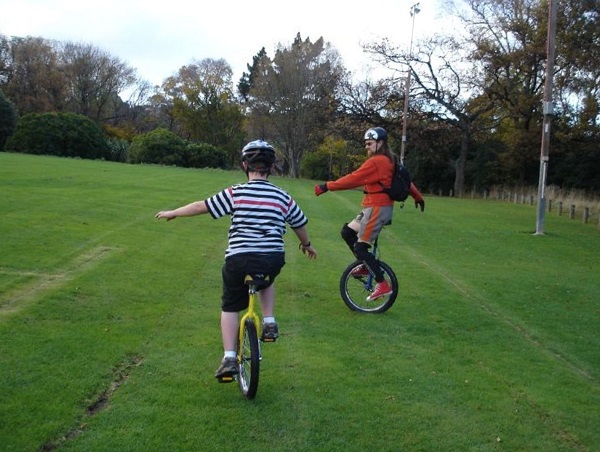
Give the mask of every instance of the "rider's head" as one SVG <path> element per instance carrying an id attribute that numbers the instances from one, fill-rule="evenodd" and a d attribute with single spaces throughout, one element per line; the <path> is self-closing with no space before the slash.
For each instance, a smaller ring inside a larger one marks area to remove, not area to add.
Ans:
<path id="1" fill-rule="evenodd" d="M 387 141 L 387 131 L 384 129 L 380 127 L 374 127 L 376 128 L 371 128 L 366 131 L 365 133 L 364 140 Z"/>
<path id="2" fill-rule="evenodd" d="M 274 148 L 268 143 L 262 140 L 255 140 L 246 144 L 242 150 L 242 164 L 246 174 L 251 171 L 260 173 L 262 175 L 269 175 L 272 167 L 276 159 Z"/>
<path id="3" fill-rule="evenodd" d="M 373 154 L 386 154 L 388 151 L 388 147 L 387 143 L 388 135 L 386 130 L 380 127 L 374 127 L 376 128 L 371 128 L 366 131 L 364 137 L 365 143 L 365 147 L 370 151 L 370 155 Z"/>

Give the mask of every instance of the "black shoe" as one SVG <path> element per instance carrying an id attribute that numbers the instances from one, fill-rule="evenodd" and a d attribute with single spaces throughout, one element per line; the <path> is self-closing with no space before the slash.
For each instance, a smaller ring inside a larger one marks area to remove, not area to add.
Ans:
<path id="1" fill-rule="evenodd" d="M 223 358 L 214 376 L 222 382 L 226 382 L 233 381 L 233 377 L 239 372 L 237 358 Z"/>
<path id="2" fill-rule="evenodd" d="M 267 323 L 263 324 L 262 334 L 261 339 L 264 342 L 275 342 L 278 337 L 278 326 L 276 322 L 271 323 Z"/>

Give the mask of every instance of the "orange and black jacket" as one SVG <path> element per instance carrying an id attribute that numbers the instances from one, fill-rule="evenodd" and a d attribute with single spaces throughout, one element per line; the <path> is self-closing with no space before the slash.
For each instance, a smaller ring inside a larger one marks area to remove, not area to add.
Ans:
<path id="1" fill-rule="evenodd" d="M 386 193 L 382 192 L 382 186 L 389 187 L 391 183 L 394 165 L 387 156 L 379 154 L 370 157 L 356 170 L 334 181 L 330 181 L 326 183 L 328 190 L 332 191 L 352 189 L 363 186 L 365 194 L 361 204 L 363 207 L 384 206 L 393 205 L 394 202 Z M 421 194 L 415 185 L 411 183 L 410 190 L 410 194 L 417 203 L 423 199 Z"/>

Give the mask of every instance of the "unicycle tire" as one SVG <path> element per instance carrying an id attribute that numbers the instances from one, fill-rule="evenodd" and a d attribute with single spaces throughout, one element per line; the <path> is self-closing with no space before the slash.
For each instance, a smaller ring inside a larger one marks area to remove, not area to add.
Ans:
<path id="1" fill-rule="evenodd" d="M 363 313 L 382 313 L 387 311 L 394 303 L 397 297 L 399 290 L 398 280 L 394 272 L 389 265 L 382 261 L 379 261 L 380 266 L 387 281 L 392 287 L 393 291 L 388 295 L 368 302 L 367 297 L 371 294 L 375 287 L 376 283 L 373 275 L 363 276 L 352 276 L 352 271 L 359 266 L 363 265 L 363 261 L 357 260 L 351 264 L 343 271 L 340 281 L 340 290 L 341 296 L 344 302 L 351 310 Z"/>
<path id="2" fill-rule="evenodd" d="M 257 392 L 259 380 L 260 354 L 260 347 L 256 325 L 251 319 L 246 319 L 243 329 L 243 333 L 239 346 L 239 369 L 238 382 L 240 390 L 243 396 L 249 399 L 253 399 Z"/>

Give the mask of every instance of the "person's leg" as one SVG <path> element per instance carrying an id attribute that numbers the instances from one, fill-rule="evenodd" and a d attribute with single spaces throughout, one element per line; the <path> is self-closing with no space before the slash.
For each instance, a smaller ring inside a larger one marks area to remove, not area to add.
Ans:
<path id="1" fill-rule="evenodd" d="M 222 268 L 222 280 L 223 286 L 221 310 L 221 331 L 223 346 L 226 355 L 235 352 L 237 343 L 237 335 L 239 323 L 239 312 L 247 308 L 247 289 L 243 281 L 245 276 L 244 269 L 244 260 L 238 256 L 232 256 L 227 259 Z"/>
<path id="2" fill-rule="evenodd" d="M 285 257 L 283 253 L 276 253 L 266 256 L 259 256 L 254 264 L 261 268 L 268 274 L 271 284 L 267 287 L 262 288 L 259 292 L 259 296 L 263 318 L 261 340 L 268 342 L 274 342 L 279 336 L 278 326 L 275 317 L 275 298 L 276 294 L 275 287 L 275 280 L 285 264 Z"/>
<path id="3" fill-rule="evenodd" d="M 363 261 L 372 272 L 374 276 L 376 282 L 381 282 L 384 278 L 383 273 L 379 264 L 379 263 L 375 257 L 369 250 L 371 245 L 365 242 L 358 241 L 355 246 L 355 253 L 358 259 Z"/>
<path id="4" fill-rule="evenodd" d="M 348 224 L 349 227 L 358 234 L 358 232 L 360 229 L 360 220 L 362 219 L 363 215 L 362 213 L 354 219 L 349 223 Z"/>
<path id="5" fill-rule="evenodd" d="M 343 239 L 347 244 L 352 253 L 355 254 L 354 248 L 358 238 L 357 233 L 361 224 L 355 220 L 354 220 L 349 223 L 345 223 L 340 232 Z"/>
<path id="6" fill-rule="evenodd" d="M 222 336 L 223 348 L 225 353 L 229 352 L 233 352 L 235 357 L 235 352 L 236 348 L 239 323 L 239 314 L 236 312 L 227 312 L 221 311 L 221 332 Z"/>
<path id="7" fill-rule="evenodd" d="M 215 376 L 219 382 L 224 382 L 233 381 L 233 377 L 238 371 L 238 366 L 236 349 L 239 315 L 237 312 L 229 312 L 221 311 L 221 330 L 224 353 L 222 360 L 215 373 Z"/>
<path id="8" fill-rule="evenodd" d="M 274 283 L 269 286 L 269 287 L 262 289 L 259 293 L 261 303 L 261 307 L 263 315 L 262 333 L 261 338 L 264 341 L 271 342 L 276 340 L 279 336 L 278 327 L 274 314 L 275 292 Z"/>
<path id="9" fill-rule="evenodd" d="M 354 251 L 357 258 L 364 261 L 374 275 L 375 281 L 379 283 L 384 280 L 384 276 L 378 261 L 374 255 L 369 251 L 385 224 L 389 223 L 394 208 L 376 206 L 363 209 L 360 216 L 354 220 L 358 223 L 351 225 L 354 227 L 358 226 L 358 236 L 357 241 L 354 247 Z"/>
<path id="10" fill-rule="evenodd" d="M 369 251 L 370 247 L 376 240 L 384 225 L 389 224 L 393 213 L 393 206 L 373 207 L 363 209 L 364 216 L 361 221 L 357 242 L 355 248 L 357 257 L 365 262 L 374 275 L 374 278 L 377 284 L 373 291 L 367 298 L 368 302 L 391 293 L 393 289 L 384 278 L 384 274 L 375 255 Z"/>
<path id="11" fill-rule="evenodd" d="M 259 293 L 263 317 L 262 332 L 261 339 L 266 342 L 271 342 L 276 341 L 279 335 L 278 325 L 275 319 L 274 313 L 275 295 L 275 286 L 273 282 L 269 287 L 262 289 Z"/>
<path id="12" fill-rule="evenodd" d="M 347 244 L 356 259 L 365 260 L 358 257 L 356 252 L 356 248 L 358 240 L 358 233 L 360 229 L 360 221 L 363 217 L 362 211 L 356 218 L 349 223 L 345 223 L 341 231 L 341 235 L 344 240 Z M 363 264 L 352 271 L 352 276 L 357 277 L 363 277 L 369 275 L 369 271 L 367 267 Z"/>
<path id="13" fill-rule="evenodd" d="M 268 287 L 263 289 L 259 292 L 259 297 L 260 299 L 262 312 L 264 317 L 274 317 L 275 290 L 274 284 L 272 284 Z"/>
<path id="14" fill-rule="evenodd" d="M 222 268 L 222 277 L 223 285 L 220 323 L 224 356 L 215 374 L 219 381 L 232 381 L 227 377 L 232 377 L 238 370 L 237 355 L 236 353 L 239 322 L 239 312 L 247 307 L 247 292 L 243 280 L 243 276 L 240 277 L 240 273 L 241 263 L 236 259 L 227 259 Z"/>

